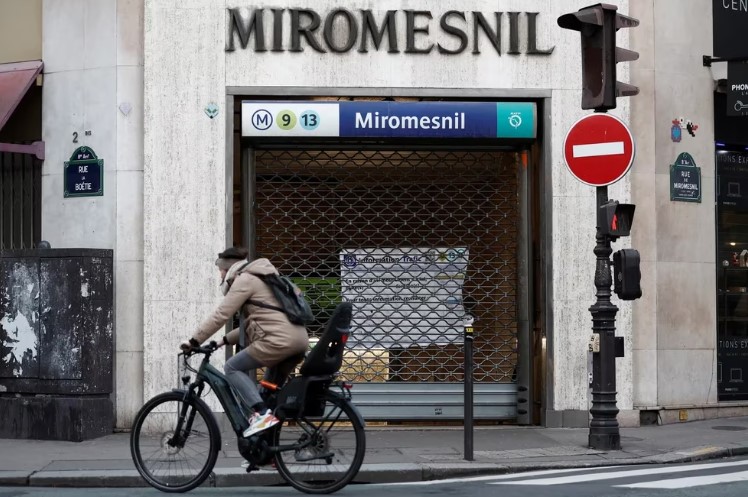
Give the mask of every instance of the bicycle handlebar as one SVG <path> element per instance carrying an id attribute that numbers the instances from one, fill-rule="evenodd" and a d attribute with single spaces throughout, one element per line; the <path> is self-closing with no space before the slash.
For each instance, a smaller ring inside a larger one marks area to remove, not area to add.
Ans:
<path id="1" fill-rule="evenodd" d="M 184 356 L 187 357 L 200 353 L 201 354 L 210 355 L 218 349 L 217 341 L 210 341 L 207 346 L 191 347 L 189 350 L 183 351 Z"/>

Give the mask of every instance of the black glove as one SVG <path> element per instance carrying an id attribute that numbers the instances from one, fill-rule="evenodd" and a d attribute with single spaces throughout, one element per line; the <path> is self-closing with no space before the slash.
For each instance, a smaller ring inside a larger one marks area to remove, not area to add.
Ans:
<path id="1" fill-rule="evenodd" d="M 194 338 L 190 338 L 189 340 L 181 342 L 180 344 L 180 348 L 183 352 L 187 352 L 191 351 L 193 347 L 198 347 L 201 345 Z"/>

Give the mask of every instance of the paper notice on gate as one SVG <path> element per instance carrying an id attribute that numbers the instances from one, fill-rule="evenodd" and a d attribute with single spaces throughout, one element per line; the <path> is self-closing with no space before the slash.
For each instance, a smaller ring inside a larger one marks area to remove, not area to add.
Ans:
<path id="1" fill-rule="evenodd" d="M 342 250 L 340 254 L 342 298 L 353 304 L 352 332 L 348 342 L 351 347 L 379 348 L 404 347 L 455 343 L 461 341 L 463 332 L 462 325 L 465 312 L 463 304 L 463 286 L 468 260 L 468 249 L 463 247 L 449 248 L 368 248 Z"/>

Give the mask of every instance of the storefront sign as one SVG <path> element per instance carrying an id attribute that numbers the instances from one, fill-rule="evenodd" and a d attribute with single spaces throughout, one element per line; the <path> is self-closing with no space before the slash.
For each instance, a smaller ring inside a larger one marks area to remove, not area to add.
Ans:
<path id="1" fill-rule="evenodd" d="M 481 54 L 481 42 L 490 44 L 498 54 L 518 55 L 522 53 L 529 55 L 550 55 L 555 47 L 540 49 L 537 45 L 537 12 L 499 12 L 487 13 L 450 10 L 438 16 L 427 10 L 392 10 L 377 12 L 370 10 L 350 11 L 342 8 L 331 10 L 321 15 L 313 9 L 284 8 L 228 8 L 227 13 L 227 52 L 235 51 L 237 42 L 243 50 L 249 46 L 250 39 L 254 37 L 254 52 L 302 52 L 305 46 L 321 53 L 344 53 L 355 49 L 359 53 L 386 49 L 388 53 L 425 54 L 436 52 L 443 54 L 458 54 L 468 51 L 474 54 Z M 521 18 L 525 18 L 527 38 L 525 45 L 519 43 Z M 509 34 L 509 45 L 505 49 L 501 44 L 502 23 Z M 290 44 L 284 45 L 284 33 L 290 33 Z M 437 28 L 443 35 L 436 42 Z M 405 38 L 404 49 L 398 42 Z M 272 37 L 268 36 L 272 26 Z"/>
<path id="2" fill-rule="evenodd" d="M 242 102 L 242 135 L 252 137 L 349 137 L 414 138 L 489 138 L 528 139 L 535 138 L 537 129 L 536 104 L 529 102 L 341 102 L 330 103 L 310 102 L 306 103 L 290 102 Z"/>
<path id="3" fill-rule="evenodd" d="M 697 167 L 691 155 L 687 153 L 681 153 L 676 160 L 670 167 L 670 191 L 671 201 L 701 202 L 701 181 L 700 168 Z"/>
<path id="4" fill-rule="evenodd" d="M 748 28 L 748 0 L 713 0 L 713 57 L 748 57 L 748 46 L 745 42 L 745 33 Z"/>
<path id="5" fill-rule="evenodd" d="M 84 146 L 75 150 L 69 161 L 64 163 L 64 197 L 103 196 L 103 159 L 98 159 L 93 150 Z"/>
<path id="6" fill-rule="evenodd" d="M 383 348 L 455 343 L 462 339 L 462 325 L 465 312 L 462 291 L 468 260 L 468 249 L 456 248 L 368 248 L 343 250 L 340 254 L 342 299 L 353 303 L 352 332 L 348 342 L 352 347 Z"/>
<path id="7" fill-rule="evenodd" d="M 718 185 L 717 196 L 717 201 L 719 206 L 742 211 L 748 211 L 748 153 L 743 152 L 721 151 L 716 152 L 716 169 Z"/>
<path id="8" fill-rule="evenodd" d="M 748 400 L 748 338 L 741 336 L 719 338 L 717 346 L 718 369 L 717 373 L 719 401 L 739 400 Z"/>
<path id="9" fill-rule="evenodd" d="M 727 103 L 727 116 L 748 116 L 748 64 L 741 62 L 728 62 Z"/>

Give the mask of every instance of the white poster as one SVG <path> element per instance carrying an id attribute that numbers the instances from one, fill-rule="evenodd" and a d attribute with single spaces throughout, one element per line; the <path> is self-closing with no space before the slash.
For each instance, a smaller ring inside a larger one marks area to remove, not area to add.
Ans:
<path id="1" fill-rule="evenodd" d="M 342 299 L 353 303 L 352 332 L 348 342 L 351 347 L 384 348 L 453 343 L 462 341 L 464 312 L 462 291 L 468 259 L 468 248 L 411 248 L 347 249 L 340 252 Z"/>

